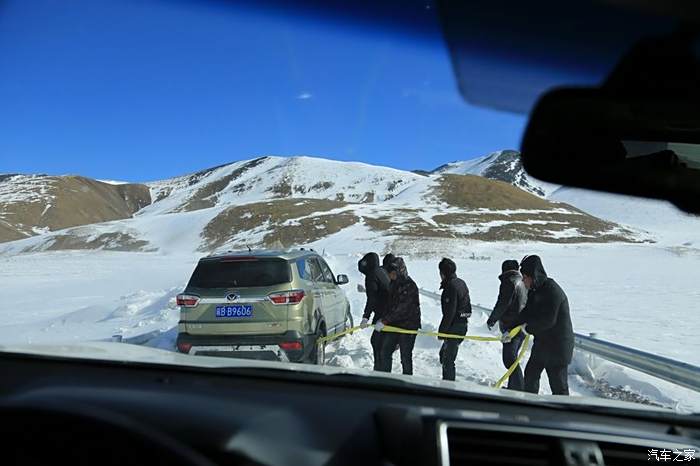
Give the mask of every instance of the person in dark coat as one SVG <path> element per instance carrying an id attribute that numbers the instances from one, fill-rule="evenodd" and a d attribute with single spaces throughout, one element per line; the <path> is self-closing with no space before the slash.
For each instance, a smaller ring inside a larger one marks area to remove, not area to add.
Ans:
<path id="1" fill-rule="evenodd" d="M 379 332 L 386 325 L 392 326 L 408 330 L 418 330 L 421 326 L 421 319 L 419 293 L 417 285 L 409 276 L 404 260 L 400 256 L 386 266 L 392 283 L 389 301 L 388 311 L 377 324 Z M 380 357 L 382 362 L 380 369 L 385 372 L 391 372 L 392 360 L 397 344 L 400 351 L 403 374 L 408 375 L 413 375 L 412 354 L 416 338 L 416 334 L 384 333 Z"/>
<path id="2" fill-rule="evenodd" d="M 472 312 L 468 287 L 465 282 L 456 276 L 457 266 L 451 259 L 443 258 L 439 265 L 442 294 L 441 298 L 442 318 L 438 332 L 465 336 L 468 329 L 468 320 Z M 443 366 L 443 380 L 455 380 L 455 363 L 459 346 L 463 340 L 456 338 L 441 338 L 443 344 L 440 351 L 440 361 Z"/>
<path id="3" fill-rule="evenodd" d="M 380 266 L 379 257 L 376 253 L 367 253 L 358 263 L 358 269 L 365 277 L 365 291 L 367 299 L 360 327 L 365 328 L 369 326 L 369 320 L 373 313 L 372 322 L 373 326 L 386 312 L 388 303 L 390 284 L 390 280 L 386 271 Z M 374 330 L 370 340 L 373 349 L 374 365 L 374 370 L 379 370 L 380 364 L 381 341 L 384 335 Z"/>
<path id="4" fill-rule="evenodd" d="M 527 304 L 512 324 L 514 326 L 523 324 L 526 331 L 534 336 L 534 342 L 524 376 L 524 387 L 527 392 L 538 393 L 541 373 L 546 369 L 552 394 L 569 395 L 568 378 L 568 366 L 572 361 L 574 345 L 574 334 L 570 314 L 568 299 L 561 287 L 551 278 L 547 276 L 540 258 L 535 255 L 524 257 L 520 265 L 523 282 L 529 290 Z"/>
<path id="5" fill-rule="evenodd" d="M 514 328 L 513 324 L 526 304 L 528 291 L 522 280 L 522 276 L 519 271 L 519 263 L 515 260 L 505 260 L 502 265 L 502 272 L 499 277 L 500 285 L 497 302 L 486 324 L 490 331 L 498 322 L 500 331 L 505 334 L 509 332 Z M 502 361 L 507 370 L 514 364 L 525 336 L 523 332 L 519 332 L 516 336 L 503 343 Z M 523 373 L 519 365 L 510 376 L 507 389 L 523 391 L 524 387 Z"/>

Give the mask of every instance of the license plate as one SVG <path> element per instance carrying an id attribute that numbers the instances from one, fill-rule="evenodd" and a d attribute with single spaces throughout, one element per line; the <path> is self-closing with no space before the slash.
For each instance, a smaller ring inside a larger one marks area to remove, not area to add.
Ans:
<path id="1" fill-rule="evenodd" d="M 253 305 L 229 305 L 225 306 L 216 306 L 216 318 L 243 318 L 252 317 L 253 313 Z"/>

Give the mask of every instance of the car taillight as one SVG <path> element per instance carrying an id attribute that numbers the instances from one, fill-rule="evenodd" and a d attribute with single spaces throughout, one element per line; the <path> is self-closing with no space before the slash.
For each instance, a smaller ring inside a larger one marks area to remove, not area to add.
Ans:
<path id="1" fill-rule="evenodd" d="M 198 296 L 182 294 L 176 296 L 176 301 L 177 305 L 183 307 L 196 307 L 201 299 Z"/>
<path id="2" fill-rule="evenodd" d="M 178 341 L 177 346 L 179 351 L 186 354 L 190 352 L 192 345 L 191 343 L 179 342 Z"/>
<path id="3" fill-rule="evenodd" d="M 295 350 L 301 350 L 302 348 L 302 343 L 298 341 L 292 341 L 288 342 L 283 342 L 279 344 L 280 348 L 286 351 Z"/>
<path id="4" fill-rule="evenodd" d="M 305 292 L 302 290 L 295 290 L 291 291 L 271 294 L 268 297 L 273 304 L 278 305 L 293 304 L 297 304 L 301 302 L 305 296 Z"/>

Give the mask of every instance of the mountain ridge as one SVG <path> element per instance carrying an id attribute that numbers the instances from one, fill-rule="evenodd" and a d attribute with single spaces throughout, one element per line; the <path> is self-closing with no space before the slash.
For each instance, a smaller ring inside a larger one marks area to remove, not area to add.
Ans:
<path id="1" fill-rule="evenodd" d="M 20 252 L 71 249 L 104 249 L 122 251 L 165 251 L 177 248 L 203 252 L 246 245 L 265 247 L 282 242 L 286 246 L 312 243 L 343 236 L 407 241 L 428 244 L 431 240 L 526 241 L 573 243 L 622 241 L 635 242 L 648 240 L 629 229 L 594 217 L 565 203 L 555 203 L 505 182 L 471 174 L 436 173 L 421 175 L 392 168 L 302 156 L 298 157 L 260 157 L 202 170 L 191 174 L 141 185 L 113 185 L 90 180 L 93 185 L 105 190 L 128 193 L 119 203 L 126 204 L 133 191 L 148 192 L 148 198 L 139 197 L 138 208 L 121 211 L 119 217 L 56 230 L 32 230 L 37 236 L 12 243 L 2 250 Z M 34 210 L 47 205 L 41 194 L 48 186 L 40 186 L 28 195 L 38 197 Z M 83 206 L 73 205 L 73 210 L 84 211 Z"/>

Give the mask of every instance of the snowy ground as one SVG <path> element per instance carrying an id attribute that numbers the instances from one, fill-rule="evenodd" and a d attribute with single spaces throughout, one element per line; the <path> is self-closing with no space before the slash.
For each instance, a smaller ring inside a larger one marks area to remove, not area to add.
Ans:
<path id="1" fill-rule="evenodd" d="M 406 254 L 409 271 L 421 287 L 436 291 L 438 287 L 437 263 L 442 253 L 453 257 L 470 288 L 473 302 L 490 308 L 494 304 L 498 288 L 497 278 L 502 260 L 509 258 L 519 259 L 526 254 L 540 254 L 550 275 L 559 281 L 569 296 L 575 330 L 580 333 L 595 332 L 600 338 L 687 362 L 700 366 L 700 321 L 696 315 L 700 292 L 696 285 L 695 273 L 700 267 L 700 251 L 693 248 L 679 248 L 660 245 L 603 245 L 495 244 L 458 242 L 430 243 L 436 252 L 427 258 L 424 246 L 415 250 L 422 253 Z M 199 256 L 194 253 L 85 252 L 58 252 L 0 256 L 0 281 L 3 285 L 3 299 L 0 305 L 0 341 L 4 343 L 52 343 L 89 340 L 107 340 L 118 334 L 131 342 L 173 350 L 178 312 L 172 302 L 175 295 L 182 290 Z M 578 395 L 616 397 L 700 412 L 700 395 L 640 374 L 594 360 L 598 381 L 586 381 L 574 374 L 576 367 L 572 366 L 572 391 Z M 345 287 L 357 321 L 364 305 L 364 296 L 355 289 L 362 279 L 355 266 L 363 250 L 383 249 L 356 231 L 346 231 L 333 236 L 315 245 L 317 251 L 325 253 L 334 272 L 349 274 L 351 282 Z M 505 372 L 500 360 L 500 343 L 467 342 L 461 346 L 458 361 L 458 377 L 490 385 Z M 369 332 L 365 330 L 330 345 L 327 354 L 328 363 L 350 367 L 372 367 Z M 437 355 L 439 341 L 426 337 L 419 337 L 415 354 L 415 374 L 439 378 L 440 370 Z M 439 303 L 425 297 L 421 300 L 424 329 L 434 328 L 440 320 Z M 484 315 L 475 314 L 470 324 L 470 334 L 487 334 Z M 576 364 L 589 363 L 578 354 Z M 397 354 L 393 371 L 400 372 Z M 542 392 L 549 392 L 544 375 Z"/>

